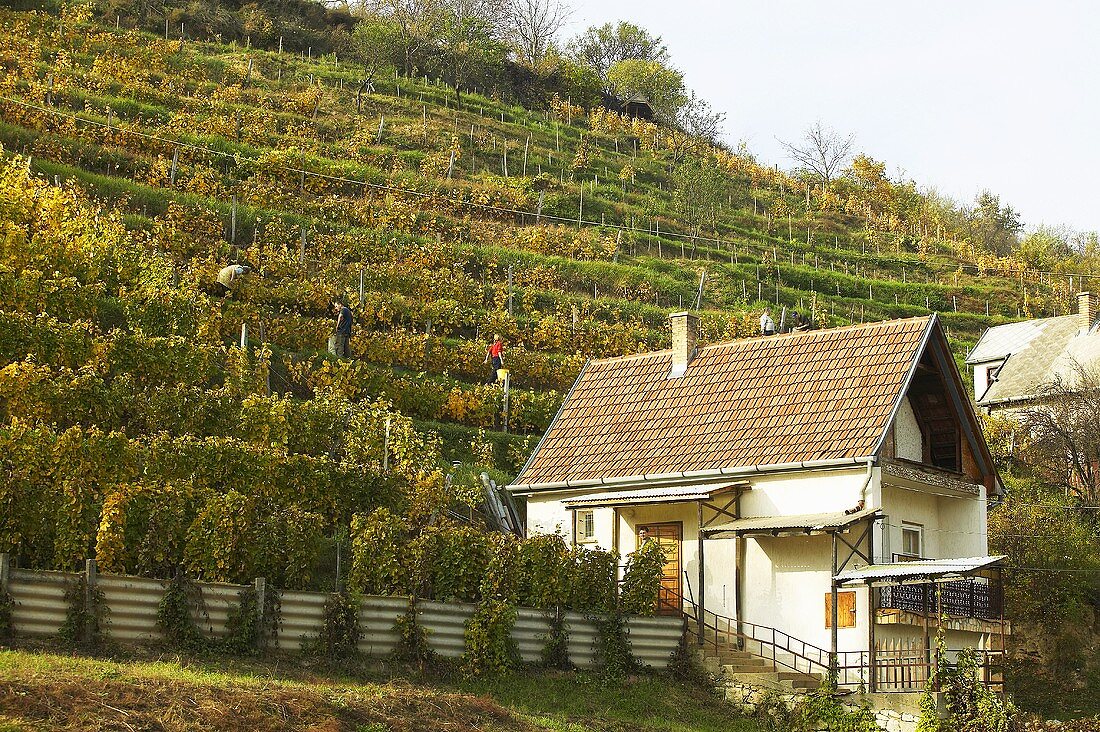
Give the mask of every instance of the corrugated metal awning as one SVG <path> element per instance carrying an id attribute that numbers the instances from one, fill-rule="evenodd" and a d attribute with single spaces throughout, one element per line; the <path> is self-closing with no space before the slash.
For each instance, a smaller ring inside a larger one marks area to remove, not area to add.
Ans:
<path id="1" fill-rule="evenodd" d="M 562 504 L 569 509 L 631 505 L 685 502 L 705 500 L 730 492 L 735 489 L 749 487 L 746 483 L 729 484 L 705 486 L 684 486 L 649 488 L 633 490 L 592 494 L 563 500 Z"/>
<path id="2" fill-rule="evenodd" d="M 991 569 L 1005 559 L 1006 555 L 924 560 L 876 565 L 870 565 L 841 572 L 835 578 L 838 584 L 922 584 L 957 579 Z"/>
<path id="3" fill-rule="evenodd" d="M 877 518 L 881 515 L 879 509 L 864 509 L 850 513 L 843 512 L 744 518 L 719 525 L 703 531 L 708 538 L 716 538 L 755 535 L 800 535 L 840 530 L 867 519 Z"/>

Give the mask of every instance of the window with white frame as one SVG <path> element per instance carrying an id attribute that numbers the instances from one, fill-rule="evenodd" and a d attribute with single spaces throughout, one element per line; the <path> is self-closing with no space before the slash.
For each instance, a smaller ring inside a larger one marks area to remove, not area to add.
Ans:
<path id="1" fill-rule="evenodd" d="M 918 524 L 903 522 L 901 526 L 901 553 L 906 556 L 917 558 L 923 557 L 923 527 Z"/>
<path id="2" fill-rule="evenodd" d="M 595 530 L 594 510 L 582 510 L 577 512 L 576 522 L 576 535 L 578 543 L 589 543 L 596 541 Z"/>

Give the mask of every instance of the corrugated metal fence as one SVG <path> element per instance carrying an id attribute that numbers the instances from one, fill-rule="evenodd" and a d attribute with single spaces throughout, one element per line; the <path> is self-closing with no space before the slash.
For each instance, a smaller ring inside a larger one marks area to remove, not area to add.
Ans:
<path id="1" fill-rule="evenodd" d="M 15 636 L 46 637 L 56 635 L 64 622 L 67 608 L 66 591 L 77 586 L 84 575 L 92 579 L 108 609 L 108 637 L 126 643 L 151 643 L 162 639 L 156 623 L 158 606 L 165 593 L 165 581 L 138 577 L 95 573 L 93 564 L 87 574 L 8 569 L 4 555 L 0 555 L 0 590 L 6 590 L 14 601 L 13 620 Z M 280 603 L 279 626 L 276 643 L 280 650 L 300 650 L 320 633 L 327 593 L 284 591 L 279 594 Z M 427 643 L 439 656 L 455 658 L 464 653 L 464 626 L 476 608 L 471 604 L 421 601 L 416 604 L 418 624 L 427 631 Z M 406 597 L 365 596 L 359 609 L 360 651 L 371 656 L 384 656 L 393 652 L 399 639 L 393 625 L 407 611 L 409 601 Z M 682 620 L 668 617 L 629 617 L 626 625 L 634 656 L 645 665 L 660 669 L 666 666 L 682 635 Z M 225 637 L 229 612 L 238 605 L 240 593 L 248 588 L 242 585 L 195 583 L 201 590 L 201 604 L 194 612 L 196 625 L 210 637 Z M 539 662 L 550 630 L 548 613 L 532 608 L 518 608 L 512 635 L 523 662 Z M 595 624 L 578 613 L 565 613 L 570 660 L 580 669 L 597 666 L 597 630 Z"/>

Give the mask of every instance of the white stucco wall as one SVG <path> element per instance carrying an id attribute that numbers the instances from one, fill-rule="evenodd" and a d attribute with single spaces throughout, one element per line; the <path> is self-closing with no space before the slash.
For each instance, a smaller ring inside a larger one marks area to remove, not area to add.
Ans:
<path id="1" fill-rule="evenodd" d="M 886 532 L 883 558 L 888 560 L 888 555 L 900 553 L 902 548 L 901 526 L 904 522 L 923 526 L 923 555 L 928 558 L 942 558 L 984 556 L 988 549 L 986 531 L 985 494 L 984 487 L 978 496 L 956 497 L 898 487 L 887 484 L 882 486 L 882 507 L 887 519 L 883 521 Z"/>
<path id="2" fill-rule="evenodd" d="M 743 619 L 782 631 L 823 648 L 829 647 L 829 632 L 825 625 L 825 596 L 830 590 L 831 542 L 827 537 L 783 537 L 741 540 L 744 547 Z M 854 466 L 850 469 L 795 472 L 752 477 L 750 490 L 742 496 L 741 515 L 747 517 L 836 512 L 852 509 L 863 499 L 870 506 L 874 500 L 866 467 Z M 686 573 L 684 595 L 699 599 L 698 513 L 696 503 L 620 507 L 619 550 L 624 564 L 628 554 L 636 549 L 638 525 L 682 521 L 681 567 Z M 736 616 L 735 581 L 738 541 L 731 538 L 705 541 L 705 605 L 707 610 L 729 617 Z M 571 513 L 560 501 L 581 493 L 534 494 L 528 498 L 528 534 L 558 532 L 568 540 L 572 539 Z M 839 631 L 841 650 L 866 649 L 868 605 L 865 590 L 857 590 L 857 627 Z M 598 508 L 594 510 L 597 545 L 614 550 L 613 508 Z"/>
<path id="3" fill-rule="evenodd" d="M 919 462 L 923 461 L 923 436 L 910 400 L 906 397 L 900 406 L 894 425 L 894 433 L 895 453 L 896 457 Z"/>
<path id="4" fill-rule="evenodd" d="M 751 488 L 741 498 L 741 516 L 747 517 L 839 512 L 852 509 L 863 499 L 867 507 L 881 507 L 887 517 L 876 528 L 875 551 L 876 561 L 889 561 L 901 548 L 901 522 L 917 523 L 924 527 L 924 555 L 932 558 L 986 555 L 984 492 L 978 497 L 951 497 L 882 483 L 882 471 L 876 467 L 869 476 L 866 468 L 854 466 L 850 469 L 805 471 L 751 477 Z M 827 536 L 769 537 L 743 539 L 742 614 L 745 621 L 776 629 L 826 650 L 830 645 L 830 632 L 825 623 L 825 598 L 831 589 L 831 539 Z M 594 508 L 597 546 L 620 551 L 622 564 L 637 545 L 637 527 L 647 523 L 682 522 L 681 570 L 685 573 L 683 595 L 699 600 L 698 509 L 695 502 L 619 507 L 618 547 L 614 546 L 614 509 Z M 738 539 L 705 540 L 705 605 L 708 610 L 729 617 L 736 616 L 735 581 Z M 560 502 L 581 492 L 535 494 L 528 498 L 528 534 L 557 532 L 571 542 L 573 534 L 571 513 Z M 856 626 L 838 630 L 840 651 L 866 650 L 868 642 L 869 605 L 867 589 L 856 588 Z M 862 524 L 845 536 L 853 544 L 863 529 Z M 841 561 L 847 552 L 841 543 Z"/>

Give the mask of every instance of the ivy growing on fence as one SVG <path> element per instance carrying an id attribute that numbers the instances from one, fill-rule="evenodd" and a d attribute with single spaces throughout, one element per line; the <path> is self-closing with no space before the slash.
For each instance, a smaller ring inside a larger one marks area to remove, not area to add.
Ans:
<path id="1" fill-rule="evenodd" d="M 415 662 L 422 665 L 433 659 L 435 655 L 428 643 L 428 630 L 419 622 L 416 597 L 410 597 L 406 611 L 395 620 L 394 629 L 398 635 L 398 641 L 395 647 L 394 656 L 400 660 Z"/>
<path id="2" fill-rule="evenodd" d="M 322 626 L 316 641 L 318 651 L 331 658 L 346 658 L 357 654 L 361 630 L 358 616 L 360 601 L 358 596 L 350 593 L 335 593 L 330 595 L 324 606 Z"/>
<path id="3" fill-rule="evenodd" d="M 88 587 L 87 579 L 82 575 L 78 580 L 71 583 L 65 591 L 66 611 L 65 618 L 58 632 L 58 639 L 65 646 L 97 647 L 108 638 L 108 620 L 110 609 L 106 603 L 102 591 L 96 586 Z"/>
<path id="4" fill-rule="evenodd" d="M 169 647 L 179 651 L 191 654 L 199 654 L 210 650 L 210 642 L 200 629 L 194 619 L 195 614 L 205 615 L 205 606 L 202 595 L 202 590 L 184 570 L 180 569 L 167 584 L 164 595 L 159 603 L 156 623 Z"/>

